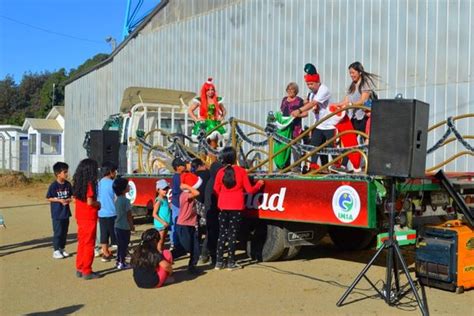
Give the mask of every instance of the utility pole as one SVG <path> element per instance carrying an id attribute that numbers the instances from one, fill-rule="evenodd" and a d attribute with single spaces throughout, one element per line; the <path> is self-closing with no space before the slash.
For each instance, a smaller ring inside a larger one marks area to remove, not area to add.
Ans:
<path id="1" fill-rule="evenodd" d="M 53 83 L 52 99 L 52 107 L 54 107 L 55 97 L 55 83 Z"/>

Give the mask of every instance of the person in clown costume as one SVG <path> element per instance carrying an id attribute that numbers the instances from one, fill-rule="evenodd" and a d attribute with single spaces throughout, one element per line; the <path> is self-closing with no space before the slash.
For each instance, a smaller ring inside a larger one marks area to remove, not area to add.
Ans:
<path id="1" fill-rule="evenodd" d="M 223 99 L 217 95 L 216 89 L 212 81 L 212 77 L 208 79 L 201 87 L 200 96 L 193 99 L 193 104 L 189 107 L 188 112 L 189 116 L 195 121 L 195 124 L 192 133 L 192 137 L 196 139 L 201 129 L 203 127 L 207 135 L 207 140 L 212 148 L 217 148 L 220 141 L 222 140 L 227 136 L 226 129 L 222 126 L 211 132 L 216 127 L 221 124 L 224 119 L 226 114 L 226 110 L 222 102 Z M 195 115 L 195 111 L 199 108 L 198 116 Z"/>

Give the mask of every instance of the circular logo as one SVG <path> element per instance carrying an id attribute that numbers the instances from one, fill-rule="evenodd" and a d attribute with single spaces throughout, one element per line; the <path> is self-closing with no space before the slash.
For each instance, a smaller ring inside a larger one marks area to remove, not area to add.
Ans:
<path id="1" fill-rule="evenodd" d="M 335 215 L 341 222 L 346 223 L 350 223 L 356 220 L 359 214 L 360 210 L 360 199 L 358 194 L 356 190 L 352 187 L 347 185 L 343 185 L 336 190 L 333 196 L 332 201 L 332 205 L 333 211 Z"/>
<path id="2" fill-rule="evenodd" d="M 126 198 L 130 200 L 130 203 L 134 203 L 134 202 L 136 198 L 137 194 L 136 186 L 134 182 L 130 180 L 128 183 L 130 188 L 129 192 L 127 193 L 126 194 Z"/>

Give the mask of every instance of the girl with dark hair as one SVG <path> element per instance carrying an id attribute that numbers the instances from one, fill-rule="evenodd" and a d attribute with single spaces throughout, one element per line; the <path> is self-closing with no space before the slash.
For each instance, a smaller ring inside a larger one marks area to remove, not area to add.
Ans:
<path id="1" fill-rule="evenodd" d="M 352 81 L 347 91 L 347 96 L 339 103 L 329 105 L 334 111 L 355 104 L 362 105 L 371 98 L 374 98 L 375 94 L 373 90 L 375 86 L 375 80 L 378 79 L 378 76 L 365 71 L 364 68 L 360 62 L 354 62 L 348 66 L 350 76 Z M 366 126 L 370 114 L 361 109 L 349 109 L 344 117 L 336 126 L 338 133 L 349 130 L 357 130 L 362 132 L 366 132 Z M 347 156 L 351 162 L 353 169 L 349 170 L 346 166 L 347 162 L 346 160 L 342 166 L 330 166 L 330 170 L 338 173 L 357 172 L 361 172 L 360 164 L 361 156 L 359 153 L 352 153 Z M 341 136 L 341 142 L 344 147 L 358 146 L 357 135 L 351 133 Z"/>
<path id="2" fill-rule="evenodd" d="M 100 204 L 97 200 L 97 189 L 98 165 L 96 161 L 91 159 L 84 159 L 79 164 L 73 177 L 73 194 L 76 204 L 75 213 L 78 229 L 78 246 L 76 260 L 76 277 L 82 277 L 87 280 L 98 278 L 98 274 L 92 272 L 92 265 L 94 257 L 94 251 L 98 214 L 100 208 Z"/>
<path id="3" fill-rule="evenodd" d="M 347 91 L 347 94 L 343 101 L 337 104 L 343 106 L 351 106 L 353 103 L 358 104 L 363 104 L 368 100 L 374 96 L 375 81 L 379 78 L 377 75 L 367 72 L 359 61 L 357 61 L 349 65 L 348 70 L 352 81 Z M 349 110 L 348 114 L 355 129 L 364 132 L 366 131 L 366 125 L 368 118 L 367 113 L 361 109 L 354 110 Z"/>
<path id="4" fill-rule="evenodd" d="M 133 277 L 135 282 L 139 288 L 157 288 L 161 287 L 172 272 L 172 267 L 173 259 L 170 250 L 163 250 L 161 253 L 158 249 L 158 244 L 160 240 L 160 234 L 156 229 L 152 228 L 144 231 L 141 237 L 141 242 L 135 249 L 131 258 L 131 264 L 133 268 Z"/>
<path id="5" fill-rule="evenodd" d="M 215 269 L 219 270 L 225 267 L 223 261 L 225 244 L 228 240 L 228 253 L 227 268 L 230 270 L 241 268 L 235 261 L 235 252 L 237 237 L 241 219 L 241 213 L 244 208 L 244 196 L 245 192 L 252 194 L 256 193 L 264 184 L 263 180 L 259 180 L 253 187 L 251 184 L 245 169 L 236 165 L 236 152 L 234 148 L 230 147 L 225 147 L 222 151 L 221 156 L 222 164 L 225 166 L 217 172 L 214 185 L 214 190 L 218 198 L 218 208 L 220 209 L 219 218 L 219 235 L 217 249 Z"/>

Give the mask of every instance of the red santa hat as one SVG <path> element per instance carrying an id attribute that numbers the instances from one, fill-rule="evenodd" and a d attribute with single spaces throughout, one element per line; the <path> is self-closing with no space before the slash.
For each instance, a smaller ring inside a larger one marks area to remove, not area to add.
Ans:
<path id="1" fill-rule="evenodd" d="M 186 172 L 180 175 L 182 176 L 180 178 L 181 184 L 186 184 L 194 188 L 194 189 L 198 189 L 201 185 L 202 183 L 202 179 L 196 175 L 192 173 L 188 172 Z"/>

